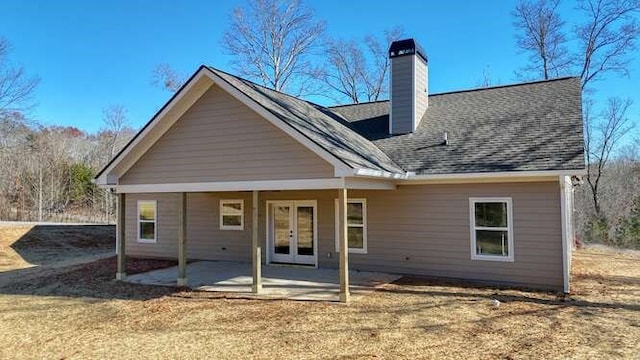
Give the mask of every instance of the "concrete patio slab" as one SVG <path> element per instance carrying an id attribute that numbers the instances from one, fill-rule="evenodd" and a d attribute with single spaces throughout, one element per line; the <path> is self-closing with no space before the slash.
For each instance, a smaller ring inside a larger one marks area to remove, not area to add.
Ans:
<path id="1" fill-rule="evenodd" d="M 263 291 L 256 295 L 251 292 L 252 279 L 251 274 L 251 264 L 247 263 L 214 261 L 197 261 L 187 265 L 188 287 L 199 290 L 236 293 L 251 297 L 304 300 L 339 301 L 339 275 L 337 269 L 318 269 L 295 266 L 277 265 L 262 266 Z M 401 276 L 385 273 L 350 271 L 351 292 L 356 295 L 363 290 L 396 280 Z M 126 281 L 133 283 L 169 286 L 177 286 L 178 267 L 167 268 L 129 276 Z"/>

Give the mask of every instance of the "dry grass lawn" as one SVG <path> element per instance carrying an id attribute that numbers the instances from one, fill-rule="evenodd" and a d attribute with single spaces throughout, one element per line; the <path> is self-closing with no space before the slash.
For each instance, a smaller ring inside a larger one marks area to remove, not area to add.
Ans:
<path id="1" fill-rule="evenodd" d="M 573 267 L 573 295 L 566 301 L 553 294 L 505 289 L 473 288 L 444 283 L 413 285 L 391 284 L 357 297 L 349 305 L 315 302 L 250 300 L 209 293 L 114 282 L 115 262 L 112 258 L 64 267 L 64 271 L 46 273 L 23 282 L 16 278 L 3 284 L 2 277 L 14 271 L 0 273 L 0 358 L 322 358 L 366 359 L 379 358 L 493 359 L 498 358 L 640 358 L 640 255 L 634 252 L 620 253 L 605 249 L 588 249 L 575 252 Z M 129 273 L 171 265 L 167 262 L 130 260 Z M 492 299 L 500 300 L 500 306 L 493 306 Z"/>

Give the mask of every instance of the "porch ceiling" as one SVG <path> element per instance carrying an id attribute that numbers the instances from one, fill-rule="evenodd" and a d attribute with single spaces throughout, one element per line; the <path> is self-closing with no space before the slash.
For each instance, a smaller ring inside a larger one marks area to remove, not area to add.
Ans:
<path id="1" fill-rule="evenodd" d="M 292 190 L 309 190 L 332 189 L 360 189 L 383 190 L 392 190 L 396 189 L 396 185 L 394 181 L 390 180 L 359 177 L 350 178 L 334 178 L 312 179 L 280 180 L 248 181 L 209 182 L 193 183 L 164 183 L 152 184 L 120 185 L 116 186 L 117 193 L 134 193 L 199 192 L 236 191 L 243 191 Z"/>

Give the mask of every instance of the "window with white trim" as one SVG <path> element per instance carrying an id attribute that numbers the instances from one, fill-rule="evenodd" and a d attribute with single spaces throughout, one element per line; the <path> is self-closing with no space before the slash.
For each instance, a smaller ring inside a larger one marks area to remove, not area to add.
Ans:
<path id="1" fill-rule="evenodd" d="M 138 232 L 137 241 L 141 243 L 157 243 L 157 200 L 140 200 L 137 202 Z"/>
<path id="2" fill-rule="evenodd" d="M 514 261 L 513 236 L 512 224 L 513 220 L 512 211 L 512 198 L 470 198 L 471 244 L 471 259 L 476 260 L 509 261 Z"/>
<path id="3" fill-rule="evenodd" d="M 349 253 L 356 253 L 367 254 L 367 218 L 366 199 L 347 199 L 347 236 L 349 251 Z M 335 244 L 336 252 L 339 252 L 339 219 L 338 198 L 335 201 Z"/>
<path id="4" fill-rule="evenodd" d="M 244 200 L 230 200 L 226 199 L 224 200 L 220 200 L 220 218 L 219 222 L 221 230 L 244 230 Z"/>

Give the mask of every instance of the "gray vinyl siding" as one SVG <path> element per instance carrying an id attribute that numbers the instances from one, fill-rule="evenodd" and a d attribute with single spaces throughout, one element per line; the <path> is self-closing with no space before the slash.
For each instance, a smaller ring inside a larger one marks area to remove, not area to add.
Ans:
<path id="1" fill-rule="evenodd" d="M 120 180 L 120 184 L 147 184 L 225 181 L 298 179 L 326 178 L 334 175 L 332 166 L 285 133 L 224 91 L 214 85 L 132 166 Z"/>
<path id="2" fill-rule="evenodd" d="M 177 212 L 180 200 L 180 194 L 125 194 L 126 214 L 125 227 L 126 255 L 144 257 L 177 258 L 177 252 L 178 214 Z M 157 202 L 156 207 L 156 243 L 138 243 L 137 204 L 139 200 L 154 200 Z"/>
<path id="3" fill-rule="evenodd" d="M 191 259 L 242 261 L 250 261 L 251 217 L 251 197 L 249 192 L 227 192 L 225 193 L 188 193 L 187 198 L 187 257 Z M 131 256 L 161 258 L 177 258 L 178 218 L 178 210 L 180 195 L 172 193 L 159 193 L 155 194 L 126 194 L 126 255 Z M 158 216 L 156 224 L 157 228 L 157 243 L 137 243 L 137 200 L 156 200 Z M 219 199 L 239 199 L 244 200 L 244 230 L 219 230 Z"/>
<path id="4" fill-rule="evenodd" d="M 415 56 L 400 56 L 391 59 L 391 129 L 392 134 L 401 134 L 408 133 L 413 131 L 413 120 L 414 98 L 413 88 L 414 72 L 414 60 Z"/>
<path id="5" fill-rule="evenodd" d="M 415 69 L 416 72 L 415 77 L 416 85 L 415 92 L 416 112 L 415 116 L 416 126 L 417 127 L 425 112 L 428 106 L 428 70 L 426 61 L 420 57 L 416 55 L 415 60 L 416 64 Z"/>
<path id="6" fill-rule="evenodd" d="M 562 240 L 559 186 L 557 182 L 542 183 L 525 183 L 403 186 L 396 191 L 351 191 L 350 197 L 366 197 L 368 209 L 368 255 L 351 254 L 350 266 L 355 269 L 384 271 L 432 276 L 510 283 L 541 288 L 562 289 Z M 513 215 L 514 262 L 501 262 L 471 259 L 469 204 L 469 197 L 512 197 Z"/>
<path id="7" fill-rule="evenodd" d="M 378 271 L 504 283 L 537 288 L 562 289 L 562 249 L 559 186 L 557 182 L 532 183 L 474 184 L 400 186 L 396 191 L 349 190 L 349 198 L 367 198 L 367 210 L 368 254 L 350 254 L 349 262 L 351 270 Z M 222 193 L 188 194 L 188 254 L 191 259 L 204 259 L 250 261 L 251 217 L 251 193 Z M 469 205 L 469 197 L 511 197 L 513 206 L 514 262 L 502 262 L 471 260 Z M 259 221 L 259 233 L 264 261 L 269 250 L 266 245 L 266 201 L 271 200 L 317 200 L 318 262 L 320 267 L 338 267 L 338 255 L 335 251 L 335 201 L 338 192 L 334 190 L 260 192 Z M 134 211 L 133 215 L 127 216 L 127 253 L 131 255 L 173 257 L 177 254 L 177 194 L 149 194 L 142 197 L 158 200 L 159 223 L 158 244 L 135 244 L 135 208 L 133 199 L 141 196 L 127 194 L 128 211 Z M 220 198 L 245 198 L 245 229 L 241 231 L 218 231 L 218 202 Z"/>
<path id="8" fill-rule="evenodd" d="M 195 259 L 223 260 L 232 261 L 251 261 L 251 194 L 246 192 L 238 193 L 194 193 L 188 195 L 187 226 L 187 238 L 189 242 L 187 254 L 188 258 Z M 219 201 L 223 199 L 237 199 L 244 200 L 244 230 L 220 230 Z"/>

